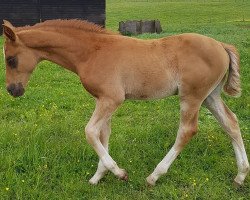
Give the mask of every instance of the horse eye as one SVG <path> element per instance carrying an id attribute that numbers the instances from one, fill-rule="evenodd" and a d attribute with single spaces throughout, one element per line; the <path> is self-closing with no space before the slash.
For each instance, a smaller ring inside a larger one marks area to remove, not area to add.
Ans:
<path id="1" fill-rule="evenodd" d="M 16 56 L 9 56 L 6 60 L 8 67 L 9 65 L 12 69 L 17 67 L 17 60 Z"/>

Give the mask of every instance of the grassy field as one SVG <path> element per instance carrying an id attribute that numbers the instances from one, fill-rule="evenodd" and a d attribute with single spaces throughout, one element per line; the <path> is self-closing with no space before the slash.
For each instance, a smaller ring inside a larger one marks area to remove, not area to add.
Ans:
<path id="1" fill-rule="evenodd" d="M 0 193 L 0 199 L 92 199 L 143 199 L 250 199 L 250 176 L 246 177 L 245 185 L 237 189 L 232 186 L 233 179 L 237 173 L 236 161 L 231 143 L 228 137 L 217 124 L 210 112 L 203 108 L 200 113 L 199 122 L 199 132 L 184 150 L 170 168 L 168 173 L 157 182 L 157 186 L 149 189 L 145 184 L 145 179 L 173 145 L 178 127 L 179 115 L 179 101 L 177 97 L 154 101 L 126 101 L 113 117 L 112 126 L 112 133 L 110 143 L 111 154 L 120 166 L 126 169 L 129 174 L 129 182 L 123 182 L 116 179 L 113 175 L 108 174 L 98 186 L 89 186 L 88 181 L 96 170 L 98 159 L 95 153 L 85 140 L 84 128 L 94 109 L 94 99 L 83 89 L 77 76 L 49 62 L 41 62 L 34 73 L 24 96 L 20 98 L 15 99 L 8 95 L 5 88 L 5 67 L 2 52 L 0 52 Z M 239 99 L 224 96 L 225 100 L 229 106 L 238 116 L 247 152 L 250 158 L 250 21 L 250 1 L 174 1 L 140 2 L 107 0 L 107 27 L 116 31 L 120 20 L 155 18 L 161 20 L 164 31 L 161 35 L 147 34 L 138 37 L 146 39 L 160 37 L 186 32 L 195 32 L 210 36 L 224 42 L 235 44 L 240 51 L 241 59 L 241 70 L 243 94 Z M 0 47 L 4 39 L 0 38 Z"/>

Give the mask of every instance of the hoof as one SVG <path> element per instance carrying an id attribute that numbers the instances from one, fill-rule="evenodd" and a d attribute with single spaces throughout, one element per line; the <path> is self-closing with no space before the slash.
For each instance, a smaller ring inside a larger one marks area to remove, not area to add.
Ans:
<path id="1" fill-rule="evenodd" d="M 91 179 L 89 180 L 89 184 L 93 185 L 97 185 L 98 183 L 98 181 L 95 181 Z"/>
<path id="2" fill-rule="evenodd" d="M 123 175 L 119 176 L 119 179 L 124 181 L 128 181 L 128 174 L 123 168 L 122 170 L 122 174 Z"/>
<path id="3" fill-rule="evenodd" d="M 238 173 L 234 180 L 234 183 L 235 187 L 239 187 L 243 185 L 245 177 L 247 176 L 247 173 Z"/>
<path id="4" fill-rule="evenodd" d="M 89 184 L 93 185 L 97 185 L 99 181 L 99 179 L 98 181 L 94 175 L 89 181 Z"/>
<path id="5" fill-rule="evenodd" d="M 155 186 L 156 182 L 156 181 L 151 175 L 147 177 L 146 180 L 147 186 L 151 187 Z"/>
<path id="6" fill-rule="evenodd" d="M 233 184 L 235 188 L 238 188 L 242 186 L 243 185 L 243 181 L 236 180 L 238 179 L 236 178 L 235 177 L 234 182 Z"/>
<path id="7" fill-rule="evenodd" d="M 234 181 L 233 183 L 233 187 L 236 189 L 241 188 L 239 187 L 243 186 L 238 183 Z"/>

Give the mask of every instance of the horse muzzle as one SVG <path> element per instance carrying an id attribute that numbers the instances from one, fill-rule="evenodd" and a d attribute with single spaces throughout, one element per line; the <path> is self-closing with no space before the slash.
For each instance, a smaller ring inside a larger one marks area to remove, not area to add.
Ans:
<path id="1" fill-rule="evenodd" d="M 11 96 L 12 95 L 14 97 L 18 97 L 23 95 L 25 91 L 23 86 L 22 83 L 15 84 L 11 83 L 8 87 L 7 85 L 7 90 Z"/>

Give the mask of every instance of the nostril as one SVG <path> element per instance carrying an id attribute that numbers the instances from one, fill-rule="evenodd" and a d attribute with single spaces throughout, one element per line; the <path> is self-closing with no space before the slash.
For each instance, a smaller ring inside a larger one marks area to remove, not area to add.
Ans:
<path id="1" fill-rule="evenodd" d="M 22 84 L 23 83 L 18 83 L 17 88 L 17 95 L 15 96 L 22 96 L 24 93 L 24 88 Z"/>
<path id="2" fill-rule="evenodd" d="M 7 92 L 8 90 L 9 94 L 13 96 L 14 92 L 15 94 L 16 85 L 13 83 L 12 83 L 7 87 Z"/>
<path id="3" fill-rule="evenodd" d="M 22 83 L 17 83 L 19 84 L 11 84 L 7 87 L 7 91 L 10 92 L 8 93 L 14 97 L 18 97 L 23 95 L 25 90 L 24 89 Z"/>
<path id="4" fill-rule="evenodd" d="M 15 90 L 15 84 L 11 84 L 7 87 L 7 91 L 12 95 L 14 90 Z"/>

